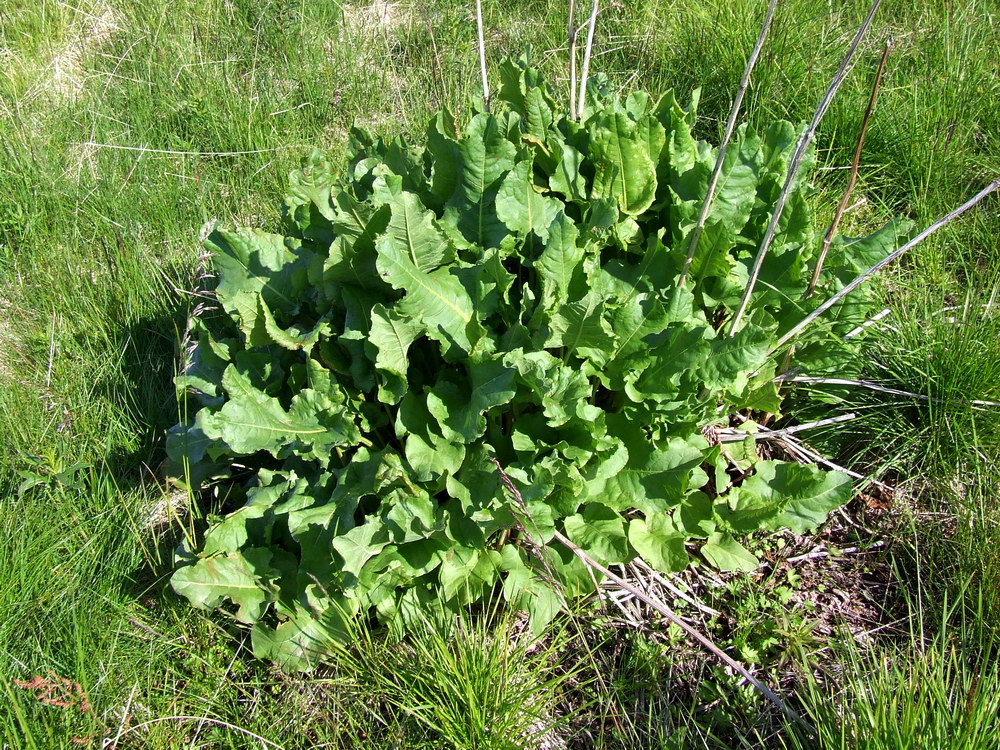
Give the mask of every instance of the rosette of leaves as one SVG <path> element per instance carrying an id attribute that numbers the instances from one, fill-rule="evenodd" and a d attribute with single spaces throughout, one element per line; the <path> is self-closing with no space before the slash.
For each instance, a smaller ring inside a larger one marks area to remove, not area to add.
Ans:
<path id="1" fill-rule="evenodd" d="M 185 482 L 226 498 L 199 544 L 182 547 L 172 587 L 198 607 L 229 609 L 252 628 L 254 653 L 293 668 L 308 668 L 345 629 L 348 617 L 371 616 L 405 627 L 435 604 L 453 610 L 499 595 L 542 628 L 571 598 L 592 591 L 593 579 L 582 563 L 552 537 L 557 530 L 605 566 L 640 557 L 662 572 L 681 571 L 695 559 L 724 570 L 749 570 L 759 563 L 737 538 L 758 530 L 810 530 L 850 497 L 849 477 L 806 465 L 758 458 L 751 432 L 759 414 L 780 414 L 782 398 L 773 379 L 784 355 L 768 353 L 779 336 L 810 310 L 803 297 L 819 245 L 806 176 L 793 189 L 742 328 L 727 330 L 781 186 L 800 129 L 780 121 L 758 134 L 741 127 L 728 149 L 719 186 L 686 283 L 677 283 L 717 151 L 692 135 L 696 105 L 635 92 L 622 102 L 595 85 L 582 122 L 569 119 L 538 72 L 522 63 L 507 62 L 492 113 L 478 111 L 460 127 L 446 110 L 434 117 L 422 142 L 382 141 L 355 129 L 345 170 L 335 170 L 317 154 L 291 175 L 282 233 L 217 231 L 208 239 L 217 275 L 218 313 L 192 321 L 193 353 L 177 384 L 189 398 L 189 419 L 171 430 L 167 451 Z M 794 363 L 806 369 L 850 370 L 854 351 L 843 335 L 864 319 L 868 300 L 856 295 L 800 338 Z M 823 299 L 895 247 L 900 229 L 892 225 L 866 239 L 837 239 L 814 300 Z M 747 441 L 722 445 L 708 438 L 738 412 L 747 417 Z M 518 492 L 505 490 L 498 465 Z"/>

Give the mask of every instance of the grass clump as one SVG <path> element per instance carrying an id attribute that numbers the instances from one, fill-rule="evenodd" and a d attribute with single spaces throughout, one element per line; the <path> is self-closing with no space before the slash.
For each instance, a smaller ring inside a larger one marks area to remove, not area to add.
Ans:
<path id="1" fill-rule="evenodd" d="M 996 640 L 982 631 L 974 617 L 966 620 L 966 609 L 976 609 L 975 597 L 962 608 L 946 607 L 943 619 L 936 625 L 934 634 L 924 635 L 918 609 L 909 636 L 896 645 L 862 654 L 856 647 L 842 651 L 843 672 L 824 681 L 810 680 L 799 694 L 818 733 L 814 737 L 793 728 L 783 747 L 828 750 L 899 750 L 922 747 L 952 750 L 995 747 L 1000 741 L 1000 670 L 995 659 Z"/>

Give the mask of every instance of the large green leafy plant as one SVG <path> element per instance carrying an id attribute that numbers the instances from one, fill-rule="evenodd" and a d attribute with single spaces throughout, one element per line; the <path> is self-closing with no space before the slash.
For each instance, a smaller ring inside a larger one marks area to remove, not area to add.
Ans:
<path id="1" fill-rule="evenodd" d="M 725 570 L 751 570 L 758 562 L 736 537 L 760 530 L 810 530 L 850 497 L 849 477 L 810 466 L 758 458 L 751 433 L 760 414 L 779 414 L 783 400 L 773 379 L 787 352 L 770 352 L 779 336 L 809 312 L 803 298 L 819 244 L 804 176 L 793 189 L 743 323 L 735 332 L 729 326 L 782 184 L 799 130 L 779 121 L 760 135 L 742 127 L 729 147 L 714 202 L 684 284 L 679 283 L 690 234 L 705 197 L 717 150 L 692 136 L 695 102 L 682 108 L 671 92 L 657 100 L 636 92 L 622 102 L 593 85 L 585 119 L 577 123 L 560 110 L 539 73 L 523 64 L 506 63 L 492 113 L 478 112 L 460 128 L 446 110 L 429 123 L 425 143 L 385 142 L 354 130 L 346 169 L 336 170 L 315 154 L 290 180 L 282 233 L 216 231 L 211 237 L 220 312 L 192 321 L 193 353 L 177 384 L 191 397 L 191 418 L 172 430 L 167 448 L 180 473 L 192 486 L 215 489 L 229 512 L 212 522 L 198 548 L 182 547 L 172 586 L 198 607 L 234 606 L 236 619 L 253 625 L 253 650 L 295 668 L 313 664 L 352 616 L 371 616 L 405 626 L 435 602 L 453 610 L 499 594 L 541 628 L 572 597 L 593 590 L 590 572 L 552 536 L 558 530 L 603 565 L 640 557 L 664 572 L 683 570 L 694 558 Z M 853 295 L 798 340 L 794 364 L 807 370 L 851 368 L 852 342 L 843 335 L 865 318 L 866 298 Z M 864 240 L 837 240 L 814 299 L 823 299 L 896 246 L 898 230 L 891 226 Z M 736 414 L 746 417 L 747 441 L 721 445 L 712 436 Z"/>

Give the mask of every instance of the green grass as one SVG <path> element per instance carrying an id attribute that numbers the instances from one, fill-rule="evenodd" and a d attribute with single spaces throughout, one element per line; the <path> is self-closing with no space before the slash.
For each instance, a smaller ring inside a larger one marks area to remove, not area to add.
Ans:
<path id="1" fill-rule="evenodd" d="M 945 611 L 932 636 L 915 629 L 897 646 L 865 655 L 855 647 L 845 650 L 844 673 L 831 680 L 827 674 L 810 679 L 802 692 L 808 718 L 817 729 L 815 736 L 800 729 L 790 731 L 785 748 L 831 750 L 901 750 L 919 747 L 953 750 L 996 747 L 1000 740 L 1000 670 L 994 658 L 996 641 L 984 634 L 975 616 L 980 613 L 973 598 L 971 618 L 966 619 L 966 609 L 945 605 Z"/>
<path id="2" fill-rule="evenodd" d="M 238 629 L 194 612 L 163 589 L 174 536 L 145 527 L 149 510 L 163 495 L 156 482 L 164 431 L 177 417 L 171 378 L 197 272 L 200 232 L 207 221 L 273 227 L 285 175 L 311 146 L 342 155 L 347 128 L 355 121 L 385 135 L 420 132 L 431 113 L 444 103 L 464 112 L 479 86 L 471 5 L 445 0 L 377 9 L 302 0 L 77 0 L 0 0 L 0 607 L 0 735 L 14 747 L 63 747 L 69 737 L 121 736 L 120 747 L 248 747 L 248 730 L 283 746 L 440 746 L 443 718 L 421 723 L 404 703 L 422 694 L 419 674 L 402 670 L 378 691 L 342 691 L 348 675 L 289 679 L 250 659 Z M 970 578 L 987 593 L 1000 576 L 995 472 L 1000 420 L 957 399 L 1000 400 L 996 317 L 980 308 L 998 288 L 1000 220 L 994 203 L 922 244 L 883 284 L 895 328 L 873 336 L 873 378 L 945 401 L 918 403 L 868 399 L 860 440 L 890 445 L 895 472 L 924 479 L 921 503 L 958 519 L 950 536 L 914 520 L 923 576 L 939 583 L 926 594 L 937 599 Z M 858 65 L 820 130 L 819 145 L 829 167 L 847 165 L 881 43 L 891 34 L 896 45 L 868 138 L 857 196 L 865 202 L 845 216 L 844 231 L 860 233 L 898 212 L 927 224 L 1000 172 L 1000 13 L 982 0 L 887 0 Z M 702 88 L 700 132 L 715 138 L 757 28 L 762 3 L 745 0 L 644 0 L 602 13 L 594 63 L 621 89 Z M 750 122 L 806 117 L 816 104 L 865 6 L 785 0 L 745 105 Z M 669 655 L 657 649 L 607 664 L 606 681 L 576 692 L 619 707 L 577 737 L 582 746 L 712 746 L 685 712 L 703 720 L 695 705 L 675 711 L 651 686 L 669 675 Z M 490 64 L 529 45 L 544 69 L 564 76 L 564 2 L 485 3 Z M 89 713 L 41 704 L 13 682 L 51 671 L 81 684 L 94 707 Z M 877 689 L 892 692 L 930 675 L 964 684 L 955 646 L 890 673 Z M 52 480 L 18 497 L 19 470 L 48 476 L 82 460 L 82 491 Z M 831 213 L 844 185 L 844 172 L 831 169 L 821 185 L 820 210 Z M 427 694 L 422 702 L 460 718 L 473 710 Z M 625 689 L 642 664 L 648 691 Z M 497 662 L 477 667 L 495 676 L 509 657 L 496 651 Z M 959 305 L 959 326 L 934 311 Z M 444 660 L 449 646 L 433 639 L 424 645 Z M 905 539 L 896 546 L 902 560 L 917 559 Z M 451 744 L 500 748 L 465 736 Z M 208 723 L 177 719 L 138 724 L 174 716 L 211 717 Z M 997 604 L 985 603 L 984 617 L 998 623 Z M 539 659 L 524 674 L 548 674 Z"/>

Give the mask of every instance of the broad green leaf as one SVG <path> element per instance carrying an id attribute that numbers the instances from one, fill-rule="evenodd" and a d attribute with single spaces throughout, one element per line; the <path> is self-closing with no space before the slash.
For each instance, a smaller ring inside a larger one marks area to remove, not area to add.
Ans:
<path id="1" fill-rule="evenodd" d="M 318 667 L 324 658 L 329 658 L 339 645 L 346 642 L 351 628 L 346 622 L 354 614 L 342 596 L 337 598 L 337 602 L 327 607 L 319 614 L 298 604 L 294 608 L 292 618 L 272 628 L 259 622 L 255 624 L 251 632 L 251 641 L 254 654 L 259 658 L 276 661 L 286 669 L 294 671 L 310 671 Z"/>
<path id="2" fill-rule="evenodd" d="M 377 519 L 371 519 L 362 525 L 353 527 L 345 533 L 333 538 L 331 543 L 333 548 L 339 554 L 343 561 L 342 570 L 357 576 L 366 562 L 380 552 L 390 541 L 389 530 L 384 523 Z"/>
<path id="3" fill-rule="evenodd" d="M 543 241 L 548 239 L 550 225 L 561 211 L 561 202 L 555 199 L 543 196 L 540 189 L 534 185 L 531 159 L 519 161 L 508 173 L 499 188 L 496 198 L 496 213 L 511 232 L 527 237 L 533 234 Z"/>
<path id="4" fill-rule="evenodd" d="M 218 230 L 210 235 L 204 245 L 215 254 L 213 262 L 220 276 L 216 291 L 216 295 L 224 308 L 240 326 L 245 335 L 249 335 L 257 323 L 259 296 L 264 299 L 272 310 L 293 310 L 299 305 L 298 297 L 307 289 L 307 261 L 290 250 L 284 237 L 256 230 L 245 232 L 233 232 Z"/>
<path id="5" fill-rule="evenodd" d="M 290 410 L 286 411 L 277 398 L 269 397 L 253 387 L 249 379 L 231 364 L 223 375 L 223 385 L 231 399 L 217 412 L 202 411 L 197 415 L 196 424 L 207 437 L 223 440 L 238 456 L 265 450 L 277 456 L 284 450 L 300 446 L 314 451 L 329 450 L 335 445 L 349 444 L 358 438 L 357 428 L 345 409 L 337 406 L 314 390 L 304 390 L 293 398 Z"/>
<path id="6" fill-rule="evenodd" d="M 626 363 L 632 366 L 635 373 L 630 395 L 637 400 L 649 397 L 657 399 L 675 398 L 684 377 L 693 383 L 695 375 L 708 359 L 712 346 L 707 336 L 710 329 L 676 324 L 671 324 L 666 330 L 649 338 L 650 351 L 633 355 Z"/>
<path id="7" fill-rule="evenodd" d="M 584 157 L 578 150 L 563 142 L 560 146 L 561 153 L 555 171 L 549 179 L 549 187 L 554 191 L 560 193 L 569 201 L 583 203 L 587 201 L 587 189 L 586 180 L 581 171 Z"/>
<path id="8" fill-rule="evenodd" d="M 689 537 L 705 538 L 712 534 L 716 529 L 716 524 L 714 518 L 712 501 L 704 492 L 698 491 L 691 493 L 684 498 L 680 506 L 675 511 L 672 517 L 675 525 Z"/>
<path id="9" fill-rule="evenodd" d="M 607 360 L 616 345 L 614 335 L 604 316 L 604 303 L 596 294 L 589 294 L 582 300 L 561 306 L 550 318 L 549 323 L 550 328 L 549 335 L 545 343 L 545 348 L 564 347 L 567 353 L 578 353 L 599 364 Z"/>
<path id="10" fill-rule="evenodd" d="M 542 303 L 545 308 L 550 308 L 568 300 L 570 288 L 574 281 L 574 277 L 581 272 L 581 265 L 584 255 L 584 248 L 578 245 L 578 230 L 572 221 L 561 211 L 552 220 L 548 230 L 548 243 L 534 264 L 542 284 Z"/>
<path id="11" fill-rule="evenodd" d="M 773 530 L 788 528 L 797 534 L 803 534 L 823 523 L 829 512 L 848 503 L 851 495 L 851 478 L 840 472 L 822 470 L 815 466 L 776 461 L 760 461 L 755 466 L 755 474 L 729 493 L 728 502 L 717 507 L 717 512 L 732 530 L 742 532 L 760 529 Z"/>
<path id="12" fill-rule="evenodd" d="M 331 244 L 329 255 L 323 262 L 322 279 L 325 284 L 347 284 L 370 290 L 383 290 L 384 286 L 376 268 L 376 240 L 385 230 L 388 225 L 390 213 L 389 207 L 384 205 L 377 208 L 361 202 L 343 190 L 334 198 L 335 212 L 333 226 L 338 235 Z"/>
<path id="13" fill-rule="evenodd" d="M 438 554 L 440 559 L 439 575 L 444 599 L 456 599 L 461 605 L 467 605 L 481 598 L 486 588 L 492 586 L 497 581 L 500 559 L 500 554 L 493 550 L 482 550 L 460 546 L 456 546 Z"/>
<path id="14" fill-rule="evenodd" d="M 637 280 L 631 285 L 626 284 L 626 290 L 621 293 L 622 298 L 610 313 L 610 326 L 618 337 L 608 360 L 624 362 L 632 355 L 647 350 L 649 346 L 648 336 L 663 332 L 670 323 L 701 323 L 693 312 L 694 299 L 692 294 L 684 287 L 674 287 L 666 301 L 652 293 L 636 293 Z M 618 372 L 619 368 L 612 366 L 612 372 Z"/>
<path id="15" fill-rule="evenodd" d="M 504 364 L 517 370 L 520 381 L 530 389 L 541 406 L 550 426 L 557 428 L 576 416 L 585 419 L 596 419 L 595 408 L 587 404 L 586 399 L 590 396 L 591 386 L 585 374 L 578 369 L 570 368 L 547 352 L 543 351 L 525 353 L 521 350 L 516 350 L 504 356 Z"/>
<path id="16" fill-rule="evenodd" d="M 379 399 L 385 403 L 394 404 L 400 401 L 407 389 L 408 349 L 421 332 L 421 326 L 393 310 L 388 310 L 381 304 L 372 307 L 371 328 L 368 336 L 366 348 L 375 352 L 373 359 L 377 370 L 382 374 L 382 381 L 379 387 Z"/>
<path id="17" fill-rule="evenodd" d="M 642 133 L 624 112 L 610 112 L 590 119 L 591 155 L 595 165 L 595 176 L 591 194 L 592 199 L 609 198 L 615 201 L 620 211 L 631 216 L 639 215 L 649 208 L 655 196 L 657 182 L 654 164 L 649 155 L 649 133 Z"/>
<path id="18" fill-rule="evenodd" d="M 431 121 L 427 129 L 427 149 L 432 161 L 432 179 L 431 188 L 428 198 L 433 200 L 435 208 L 441 208 L 455 193 L 459 182 L 458 167 L 460 156 L 456 125 L 450 111 L 445 107 Z"/>
<path id="19" fill-rule="evenodd" d="M 179 568 L 171 577 L 171 585 L 175 592 L 188 599 L 193 606 L 204 609 L 215 609 L 227 600 L 239 606 L 235 616 L 243 623 L 255 623 L 263 613 L 268 597 L 260 579 L 267 569 L 259 570 L 241 553 L 236 552 L 199 559 L 195 564 Z"/>
<path id="20" fill-rule="evenodd" d="M 656 569 L 664 573 L 681 572 L 688 566 L 689 558 L 685 548 L 686 535 L 675 527 L 669 515 L 664 513 L 656 513 L 644 518 L 636 518 L 629 523 L 628 534 L 629 541 L 646 562 Z"/>
<path id="21" fill-rule="evenodd" d="M 254 340 L 254 333 L 251 334 L 251 344 L 265 346 L 272 341 L 282 347 L 292 351 L 303 349 L 309 352 L 321 337 L 329 334 L 330 326 L 326 317 L 322 318 L 307 330 L 293 324 L 287 329 L 280 328 L 262 296 L 259 300 L 260 310 L 260 318 L 263 322 L 263 327 L 267 335 L 267 340 L 259 342 Z"/>
<path id="22" fill-rule="evenodd" d="M 272 482 L 250 489 L 247 494 L 247 501 L 245 505 L 211 526 L 205 535 L 202 552 L 205 557 L 225 553 L 238 552 L 250 539 L 253 525 L 253 544 L 265 544 L 272 525 L 269 520 L 262 523 L 256 520 L 266 516 L 273 518 L 275 506 L 281 500 L 285 498 L 290 491 L 294 491 L 296 482 L 277 475 Z M 312 501 L 306 496 L 302 502 L 308 504 Z"/>
<path id="23" fill-rule="evenodd" d="M 428 336 L 446 345 L 450 357 L 459 356 L 457 350 L 468 353 L 474 345 L 469 336 L 470 325 L 474 318 L 472 300 L 458 279 L 446 267 L 429 274 L 424 273 L 417 268 L 407 254 L 402 253 L 391 240 L 384 238 L 379 243 L 378 269 L 394 288 L 405 291 L 405 295 L 398 305 L 399 311 L 425 325 Z"/>
<path id="24" fill-rule="evenodd" d="M 482 247 L 496 247 L 508 232 L 496 213 L 496 199 L 502 178 L 513 167 L 516 150 L 514 144 L 505 139 L 499 128 L 497 119 L 491 115 L 481 113 L 474 116 L 464 133 L 459 145 L 459 172 L 457 190 L 450 203 L 448 215 L 468 240 Z"/>
<path id="25" fill-rule="evenodd" d="M 567 517 L 564 522 L 567 537 L 602 565 L 618 564 L 628 562 L 632 556 L 630 552 L 624 519 L 613 509 L 600 503 L 589 503 L 583 506 L 582 512 Z"/>
<path id="26" fill-rule="evenodd" d="M 501 252 L 493 248 L 486 251 L 477 264 L 461 264 L 452 268 L 452 272 L 460 281 L 472 299 L 474 308 L 479 319 L 484 320 L 498 311 L 505 316 L 515 317 L 509 303 L 509 294 L 511 287 L 516 281 L 516 277 L 504 267 Z"/>
<path id="27" fill-rule="evenodd" d="M 423 482 L 436 480 L 445 475 L 457 472 L 463 463 L 466 453 L 466 447 L 461 443 L 450 440 L 444 436 L 439 425 L 429 412 L 426 400 L 411 391 L 404 396 L 398 411 L 395 426 L 397 436 L 404 441 L 404 454 L 417 479 Z"/>
<path id="28" fill-rule="evenodd" d="M 709 223 L 725 225 L 734 235 L 738 234 L 749 218 L 756 199 L 756 188 L 759 176 L 763 168 L 763 155 L 759 138 L 748 132 L 745 125 L 738 130 L 726 152 L 708 217 Z M 707 195 L 709 178 L 717 158 L 718 149 L 711 149 L 702 155 L 691 169 L 674 180 L 671 185 L 681 199 L 693 201 L 697 216 Z M 701 265 L 700 257 L 696 257 L 695 263 Z"/>
<path id="29" fill-rule="evenodd" d="M 426 273 L 455 260 L 455 252 L 442 232 L 437 228 L 433 212 L 426 209 L 415 194 L 402 192 L 389 203 L 390 219 L 385 235 L 399 255 L 407 257 L 418 272 Z M 380 251 L 385 247 L 384 240 L 378 242 Z"/>
<path id="30" fill-rule="evenodd" d="M 760 561 L 731 535 L 723 533 L 712 533 L 701 549 L 701 553 L 711 565 L 722 571 L 729 571 L 752 572 L 759 567 Z"/>
<path id="31" fill-rule="evenodd" d="M 711 219 L 703 228 L 690 269 L 691 277 L 700 281 L 710 277 L 728 278 L 733 271 L 737 262 L 732 253 L 741 244 L 746 242 L 735 229 L 723 222 Z M 683 247 L 689 248 L 690 235 L 686 235 Z"/>
<path id="32" fill-rule="evenodd" d="M 522 120 L 524 133 L 544 142 L 548 128 L 552 125 L 554 104 L 546 90 L 544 80 L 536 70 L 528 66 L 527 61 L 523 59 L 516 63 L 511 60 L 505 61 L 500 67 L 501 88 L 500 96 Z"/>
<path id="33" fill-rule="evenodd" d="M 486 429 L 486 421 L 482 415 L 495 407 L 508 404 L 515 394 L 514 381 L 516 371 L 497 360 L 492 359 L 470 363 L 468 367 L 468 381 L 458 384 L 449 380 L 441 380 L 427 395 L 427 406 L 429 411 L 437 420 L 445 437 L 449 440 L 470 443 L 482 436 Z"/>
<path id="34" fill-rule="evenodd" d="M 765 330 L 752 326 L 745 326 L 735 336 L 716 338 L 711 341 L 711 353 L 697 372 L 705 387 L 714 390 L 725 390 L 734 394 L 741 393 L 748 383 L 750 374 L 763 367 L 772 338 Z"/>
<path id="35" fill-rule="evenodd" d="M 533 87 L 528 89 L 525 97 L 524 114 L 524 134 L 535 137 L 539 142 L 544 142 L 549 129 L 553 122 L 552 103 L 542 87 Z"/>
<path id="36" fill-rule="evenodd" d="M 441 526 L 436 504 L 428 494 L 421 492 L 419 493 L 396 493 L 392 495 L 383 495 L 383 504 L 388 510 L 382 515 L 394 543 L 399 544 L 414 542 L 424 539 L 432 532 Z"/>
<path id="37" fill-rule="evenodd" d="M 839 280 L 846 283 L 863 273 L 892 253 L 912 234 L 913 222 L 898 219 L 892 221 L 872 234 L 858 238 L 851 238 L 837 234 L 831 243 L 828 259 L 824 267 L 828 274 L 836 269 Z"/>
<path id="38" fill-rule="evenodd" d="M 548 560 L 543 561 L 532 558 L 529 553 L 512 545 L 505 545 L 501 553 L 500 566 L 506 573 L 503 588 L 504 598 L 515 607 L 527 611 L 532 632 L 538 634 L 542 632 L 547 624 L 556 616 L 562 607 L 563 601 L 556 588 L 561 584 L 552 580 L 545 568 L 553 569 Z M 559 559 L 553 554 L 547 554 L 548 558 Z"/>
<path id="39" fill-rule="evenodd" d="M 680 175 L 693 168 L 698 159 L 697 143 L 691 134 L 698 95 L 697 90 L 693 93 L 691 105 L 686 110 L 679 105 L 673 91 L 668 91 L 661 98 L 654 108 L 654 114 L 664 127 L 667 134 L 665 147 L 657 163 L 657 176 L 659 184 L 664 188 Z"/>
<path id="40" fill-rule="evenodd" d="M 679 504 L 690 486 L 689 482 L 704 458 L 708 443 L 698 434 L 686 438 L 670 438 L 658 444 L 644 434 L 642 427 L 619 414 L 608 416 L 609 431 L 621 440 L 628 452 L 628 463 L 619 471 L 606 479 L 598 495 L 605 504 L 618 509 L 637 508 L 649 515 L 662 513 Z"/>

